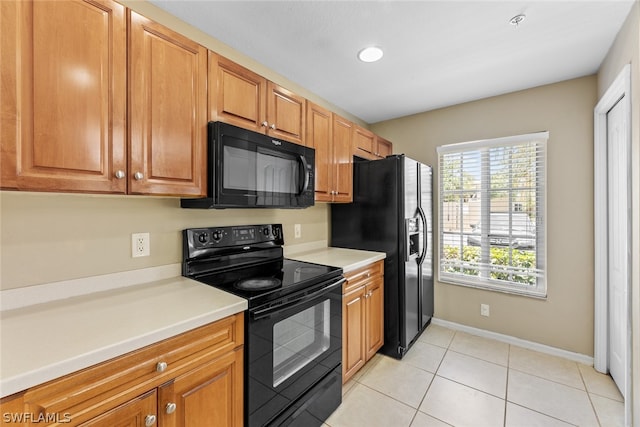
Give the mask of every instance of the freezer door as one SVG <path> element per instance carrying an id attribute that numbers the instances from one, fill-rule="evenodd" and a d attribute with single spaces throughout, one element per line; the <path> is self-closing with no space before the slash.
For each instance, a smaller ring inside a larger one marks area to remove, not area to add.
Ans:
<path id="1" fill-rule="evenodd" d="M 424 254 L 421 259 L 421 284 L 421 314 L 420 329 L 422 330 L 433 316 L 434 310 L 434 292 L 433 288 L 434 284 L 433 273 L 434 268 L 433 241 L 433 187 L 432 168 L 423 164 L 419 164 L 420 178 L 420 208 L 423 218 L 424 223 L 422 226 L 422 253 Z"/>
<path id="2" fill-rule="evenodd" d="M 401 311 L 404 315 L 404 333 L 401 339 L 401 346 L 407 348 L 420 331 L 421 310 L 420 285 L 421 277 L 419 262 L 419 257 L 405 259 L 405 268 L 404 287 L 400 286 L 403 291 L 402 299 L 405 308 Z M 404 193 L 404 208 L 405 222 L 420 224 L 419 205 L 419 174 L 418 163 L 410 158 L 404 157 L 403 177 L 404 179 L 403 187 Z M 418 255 L 423 251 L 419 243 L 418 244 Z M 412 240 L 408 238 L 405 238 L 405 242 Z M 418 241 L 421 239 L 418 234 Z"/>

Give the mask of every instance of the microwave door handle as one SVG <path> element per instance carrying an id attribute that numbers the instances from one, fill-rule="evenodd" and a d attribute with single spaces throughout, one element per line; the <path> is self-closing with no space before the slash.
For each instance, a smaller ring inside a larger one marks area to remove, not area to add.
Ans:
<path id="1" fill-rule="evenodd" d="M 299 195 L 301 195 L 305 192 L 307 191 L 309 184 L 309 179 L 308 164 L 304 155 L 299 155 L 299 159 L 303 169 L 304 178 L 304 182 L 302 188 L 299 193 Z"/>

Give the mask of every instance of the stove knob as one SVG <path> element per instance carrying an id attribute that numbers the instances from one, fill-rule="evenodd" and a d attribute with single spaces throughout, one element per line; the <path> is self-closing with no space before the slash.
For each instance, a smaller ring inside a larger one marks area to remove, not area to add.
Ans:
<path id="1" fill-rule="evenodd" d="M 219 230 L 215 230 L 212 234 L 212 236 L 215 241 L 219 241 L 221 239 L 222 235 L 220 231 Z"/>
<path id="2" fill-rule="evenodd" d="M 202 244 L 207 243 L 208 239 L 208 234 L 206 232 L 201 234 L 198 237 L 199 242 L 204 243 Z"/>
<path id="3" fill-rule="evenodd" d="M 269 228 L 267 227 L 266 226 L 263 230 L 263 234 L 266 236 L 270 235 L 269 234 Z"/>

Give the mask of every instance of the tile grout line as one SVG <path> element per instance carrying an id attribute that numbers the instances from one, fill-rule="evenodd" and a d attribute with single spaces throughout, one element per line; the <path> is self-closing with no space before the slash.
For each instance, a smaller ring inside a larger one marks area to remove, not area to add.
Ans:
<path id="1" fill-rule="evenodd" d="M 508 345 L 507 360 L 507 367 L 505 387 L 504 402 L 503 426 L 506 427 L 507 423 L 507 408 L 508 398 L 510 369 L 511 369 L 510 363 L 511 359 L 510 357 L 511 355 L 511 349 L 512 345 L 510 344 Z"/>
<path id="2" fill-rule="evenodd" d="M 440 361 L 434 373 L 433 372 L 433 377 L 423 397 L 420 402 L 412 420 L 412 423 L 418 412 L 421 412 L 420 409 L 429 391 L 435 380 L 438 375 L 438 372 L 447 354 L 450 350 L 450 346 L 458 331 L 454 331 L 454 333 L 451 338 Z M 432 418 L 436 419 L 450 426 L 450 424 L 428 413 L 422 412 Z"/>
<path id="3" fill-rule="evenodd" d="M 581 379 L 585 388 L 585 391 L 590 404 L 599 426 L 602 426 L 602 424 L 599 416 L 592 399 L 585 380 L 582 370 L 580 370 L 579 366 L 576 365 L 577 368 L 579 372 L 580 376 Z"/>

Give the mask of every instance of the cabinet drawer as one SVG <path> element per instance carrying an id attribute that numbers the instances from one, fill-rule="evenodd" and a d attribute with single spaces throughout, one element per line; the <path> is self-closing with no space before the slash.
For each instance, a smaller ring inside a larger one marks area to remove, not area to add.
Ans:
<path id="1" fill-rule="evenodd" d="M 240 313 L 124 355 L 30 389 L 24 395 L 25 411 L 37 414 L 65 413 L 70 415 L 74 424 L 88 420 L 176 377 L 243 344 L 244 322 L 243 314 Z"/>
<path id="2" fill-rule="evenodd" d="M 345 274 L 346 281 L 343 285 L 343 295 L 367 283 L 375 277 L 383 277 L 384 271 L 384 265 L 382 260 Z"/>

